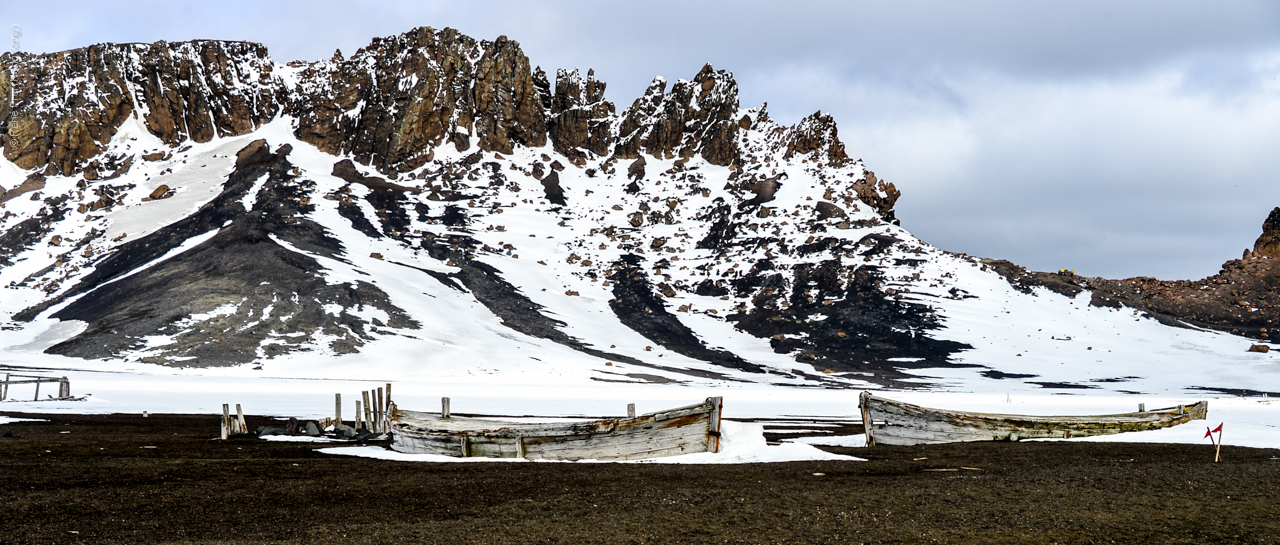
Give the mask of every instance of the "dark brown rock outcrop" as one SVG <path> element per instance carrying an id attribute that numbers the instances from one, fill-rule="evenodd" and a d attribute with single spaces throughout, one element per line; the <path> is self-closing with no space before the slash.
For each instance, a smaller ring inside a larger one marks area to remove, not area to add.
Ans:
<path id="1" fill-rule="evenodd" d="M 739 128 L 736 117 L 738 110 L 737 84 L 729 72 L 715 70 L 708 64 L 690 81 L 678 81 L 667 94 L 665 78 L 656 78 L 643 95 L 624 113 L 618 130 L 619 140 L 614 153 L 621 158 L 635 158 L 642 152 L 665 158 L 701 156 L 713 165 L 730 165 L 737 156 L 734 139 Z"/>
<path id="2" fill-rule="evenodd" d="M 128 44 L 103 44 L 45 55 L 9 54 L 0 57 L 0 121 L 5 157 L 24 169 L 44 168 L 48 174 L 72 174 L 84 169 L 88 160 L 97 155 L 129 116 L 138 117 L 147 130 L 172 146 L 188 139 L 203 143 L 217 136 L 246 134 L 272 118 L 279 112 L 286 96 L 284 84 L 272 75 L 274 64 L 261 44 L 242 42 L 201 40 L 180 43 Z M 9 99 L 12 86 L 14 101 Z"/>
<path id="3" fill-rule="evenodd" d="M 579 70 L 561 70 L 557 72 L 555 92 L 552 100 L 549 125 L 549 135 L 555 150 L 565 155 L 576 162 L 582 160 L 584 149 L 602 157 L 608 154 L 611 148 L 611 124 L 615 109 L 614 104 L 604 99 L 605 83 L 595 79 L 594 70 L 589 70 L 585 81 L 580 77 Z"/>
<path id="4" fill-rule="evenodd" d="M 1280 207 L 1276 207 L 1270 213 L 1262 225 L 1263 232 L 1256 241 L 1252 253 L 1252 257 L 1266 257 L 1274 259 L 1280 259 Z"/>

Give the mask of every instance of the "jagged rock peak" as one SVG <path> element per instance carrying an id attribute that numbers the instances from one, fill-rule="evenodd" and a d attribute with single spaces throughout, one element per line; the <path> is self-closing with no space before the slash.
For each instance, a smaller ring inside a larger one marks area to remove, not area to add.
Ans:
<path id="1" fill-rule="evenodd" d="M 663 158 L 701 156 L 710 163 L 722 166 L 732 164 L 738 155 L 734 140 L 739 128 L 735 118 L 738 112 L 738 88 L 732 74 L 723 70 L 717 71 L 708 63 L 691 81 L 680 80 L 666 93 L 666 80 L 658 76 L 645 92 L 622 116 L 615 154 L 622 158 L 635 158 L 641 152 Z"/>
<path id="2" fill-rule="evenodd" d="M 792 129 L 788 144 L 786 157 L 790 157 L 796 154 L 816 154 L 815 159 L 832 166 L 842 166 L 850 161 L 845 151 L 844 146 L 839 139 L 835 121 L 830 115 L 818 111 L 798 122 Z"/>
<path id="3" fill-rule="evenodd" d="M 561 69 L 557 71 L 555 89 L 550 109 L 549 134 L 555 150 L 567 156 L 576 163 L 581 164 L 585 159 L 584 150 L 600 156 L 608 155 L 612 146 L 612 123 L 615 112 L 615 104 L 604 99 L 605 82 L 596 80 L 594 70 L 588 70 L 585 81 L 577 69 L 569 70 Z"/>
<path id="4" fill-rule="evenodd" d="M 290 111 L 299 119 L 296 136 L 330 153 L 353 155 L 357 161 L 387 171 L 409 171 L 431 160 L 435 147 L 450 142 L 461 152 L 475 144 L 483 150 L 510 153 L 513 145 L 543 146 L 546 141 L 546 108 L 548 89 L 539 83 L 518 43 L 503 36 L 494 41 L 477 41 L 449 28 L 438 32 L 428 26 L 396 36 L 377 39 L 342 62 L 317 63 L 304 67 Z"/>
<path id="5" fill-rule="evenodd" d="M 1276 207 L 1270 213 L 1262 225 L 1263 232 L 1256 241 L 1251 255 L 1258 257 L 1268 257 L 1274 259 L 1280 259 L 1280 207 Z"/>

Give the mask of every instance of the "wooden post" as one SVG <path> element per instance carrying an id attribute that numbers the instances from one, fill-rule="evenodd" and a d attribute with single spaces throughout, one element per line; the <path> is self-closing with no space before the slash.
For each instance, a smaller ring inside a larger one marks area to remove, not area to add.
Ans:
<path id="1" fill-rule="evenodd" d="M 372 407 L 370 400 L 370 396 L 368 391 L 362 391 L 362 397 L 364 401 L 364 419 L 365 429 L 372 431 L 373 422 Z"/>
<path id="2" fill-rule="evenodd" d="M 383 395 L 383 390 L 380 386 L 377 390 L 377 403 L 375 407 L 375 425 L 376 429 L 372 430 L 378 433 L 385 431 L 383 428 L 385 405 L 385 401 Z"/>
<path id="3" fill-rule="evenodd" d="M 384 410 L 384 426 L 385 424 L 384 432 L 390 432 L 389 421 L 392 415 L 391 410 L 392 403 L 391 398 L 391 383 L 386 383 L 385 387 L 386 389 L 386 396 Z"/>
<path id="4" fill-rule="evenodd" d="M 522 436 L 516 436 L 516 457 L 521 458 L 525 458 L 525 454 L 526 454 Z"/>
<path id="5" fill-rule="evenodd" d="M 1185 413 L 1185 407 L 1182 403 L 1177 406 L 1176 414 L 1181 415 Z"/>
<path id="6" fill-rule="evenodd" d="M 40 385 L 40 381 L 37 379 L 35 382 L 35 395 L 33 399 L 33 401 L 38 401 L 39 389 Z"/>
<path id="7" fill-rule="evenodd" d="M 236 404 L 236 408 L 238 423 L 239 433 L 247 433 L 247 426 L 245 422 L 243 412 L 240 404 Z"/>
<path id="8" fill-rule="evenodd" d="M 875 445 L 873 430 L 873 422 L 869 411 L 868 404 L 870 393 L 865 391 L 860 394 L 859 405 L 863 421 L 864 429 L 864 433 L 866 437 L 866 446 L 870 447 Z"/>
<path id="9" fill-rule="evenodd" d="M 224 440 L 228 439 L 228 434 L 227 421 L 224 417 L 224 419 L 220 420 L 220 439 Z"/>
<path id="10" fill-rule="evenodd" d="M 226 439 L 231 432 L 231 422 L 229 408 L 229 404 L 223 404 L 223 428 L 224 432 L 223 439 Z"/>
<path id="11" fill-rule="evenodd" d="M 627 418 L 635 418 L 636 414 L 635 404 L 630 402 L 627 406 Z"/>
<path id="12" fill-rule="evenodd" d="M 1145 412 L 1145 403 L 1139 403 L 1138 408 L 1138 412 L 1140 413 Z"/>
<path id="13" fill-rule="evenodd" d="M 469 457 L 470 453 L 469 436 L 465 435 L 461 435 L 461 457 Z"/>
<path id="14" fill-rule="evenodd" d="M 446 397 L 442 397 L 442 418 L 450 418 L 450 398 Z"/>
<path id="15" fill-rule="evenodd" d="M 335 396 L 335 410 L 334 425 L 337 426 L 342 424 L 341 411 L 342 413 L 341 404 L 341 394 L 337 393 Z"/>
<path id="16" fill-rule="evenodd" d="M 357 430 L 363 427 L 361 424 L 362 413 L 361 410 L 361 401 L 356 399 L 355 404 L 355 413 L 354 426 Z"/>
<path id="17" fill-rule="evenodd" d="M 69 382 L 68 378 L 64 376 L 60 378 L 59 385 L 59 399 L 65 399 L 71 397 L 70 394 Z"/>
<path id="18" fill-rule="evenodd" d="M 712 438 L 712 443 L 710 451 L 713 453 L 718 453 L 720 448 L 721 429 L 722 397 L 717 397 L 708 398 L 712 405 L 712 410 L 710 414 L 709 428 Z"/>
<path id="19" fill-rule="evenodd" d="M 0 385 L 0 401 L 4 401 L 6 399 L 8 391 L 10 377 L 10 373 L 6 373 L 4 383 Z"/>

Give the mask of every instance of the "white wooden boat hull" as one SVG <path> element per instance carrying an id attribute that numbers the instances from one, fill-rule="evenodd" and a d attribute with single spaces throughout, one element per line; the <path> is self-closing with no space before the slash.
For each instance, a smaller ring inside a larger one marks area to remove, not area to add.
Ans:
<path id="1" fill-rule="evenodd" d="M 909 445 L 980 441 L 1016 441 L 1024 439 L 1081 437 L 1165 428 L 1195 420 L 1204 420 L 1207 415 L 1207 400 L 1195 404 L 1133 413 L 1085 416 L 1046 416 L 993 414 L 928 408 L 879 397 L 863 392 L 859 398 L 868 445 Z"/>
<path id="2" fill-rule="evenodd" d="M 440 414 L 393 409 L 391 423 L 393 438 L 392 449 L 399 452 L 435 454 L 462 457 L 481 457 L 559 460 L 633 460 L 703 452 L 719 452 L 721 398 L 713 397 L 700 404 L 627 418 L 621 418 L 569 423 L 527 424 L 452 416 L 443 418 Z"/>

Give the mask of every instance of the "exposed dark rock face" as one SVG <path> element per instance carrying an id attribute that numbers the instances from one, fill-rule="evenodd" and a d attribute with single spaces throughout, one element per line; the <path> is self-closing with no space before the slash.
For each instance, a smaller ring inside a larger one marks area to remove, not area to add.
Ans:
<path id="1" fill-rule="evenodd" d="M 238 156 L 236 171 L 229 177 L 221 194 L 199 212 L 121 247 L 74 288 L 14 318 L 28 319 L 49 306 L 75 295 L 83 295 L 51 316 L 63 320 L 79 320 L 89 323 L 86 331 L 47 350 L 51 353 L 88 358 L 108 357 L 147 347 L 146 337 L 173 336 L 141 360 L 159 364 L 209 366 L 245 363 L 264 357 L 290 352 L 321 334 L 331 339 L 327 347 L 335 353 L 353 353 L 383 326 L 395 328 L 417 327 L 378 287 L 363 281 L 329 284 L 317 259 L 276 243 L 274 237 L 302 251 L 335 258 L 344 248 L 318 224 L 304 217 L 312 206 L 304 203 L 313 183 L 289 174 L 288 145 L 272 153 L 261 139 L 246 147 Z M 216 230 L 211 238 L 145 269 L 138 269 L 182 245 L 186 240 Z M 269 177 L 258 192 L 252 210 L 244 210 L 241 200 L 263 174 Z M 387 321 L 361 319 L 351 312 L 367 307 L 379 309 Z M 334 315 L 325 305 L 336 305 L 343 310 Z"/>
<path id="2" fill-rule="evenodd" d="M 45 206 L 37 216 L 26 219 L 0 234 L 0 266 L 7 266 L 12 265 L 11 258 L 34 244 L 46 236 L 54 225 L 65 217 L 67 210 L 63 205 L 65 198 L 49 198 L 44 200 Z"/>
<path id="3" fill-rule="evenodd" d="M 741 306 L 739 312 L 727 317 L 740 328 L 757 336 L 770 338 L 774 350 L 779 353 L 795 353 L 797 361 L 821 370 L 838 373 L 857 372 L 874 372 L 874 378 L 866 379 L 886 383 L 910 376 L 899 369 L 955 366 L 947 361 L 952 353 L 971 347 L 961 343 L 930 338 L 927 333 L 938 326 L 937 316 L 925 305 L 903 301 L 894 289 L 884 286 L 883 276 L 872 265 L 854 268 L 834 259 L 818 263 L 797 265 L 790 271 L 782 271 L 769 261 L 757 262 L 747 274 L 731 283 L 735 292 L 753 295 L 750 306 Z M 914 361 L 888 362 L 889 358 L 919 358 Z"/>
<path id="4" fill-rule="evenodd" d="M 656 295 L 644 270 L 637 266 L 640 261 L 634 256 L 624 256 L 623 261 L 616 264 L 616 272 L 609 278 L 613 283 L 614 298 L 608 303 L 622 323 L 655 343 L 682 355 L 728 367 L 755 373 L 764 372 L 759 365 L 752 364 L 729 352 L 710 348 L 689 329 L 667 310 L 665 303 Z M 670 295 L 675 295 L 674 291 L 670 291 Z"/>

